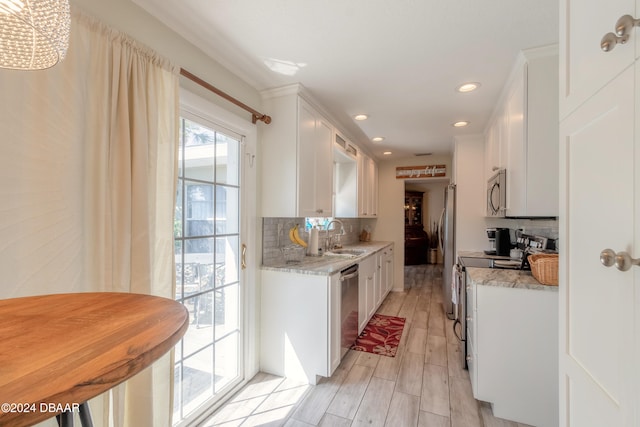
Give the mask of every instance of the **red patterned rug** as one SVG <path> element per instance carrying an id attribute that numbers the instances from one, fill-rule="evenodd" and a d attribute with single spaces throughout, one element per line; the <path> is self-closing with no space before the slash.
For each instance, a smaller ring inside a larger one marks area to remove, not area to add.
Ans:
<path id="1" fill-rule="evenodd" d="M 351 348 L 353 350 L 362 351 L 391 357 L 395 357 L 402 334 L 406 318 L 374 314 L 359 337 Z"/>

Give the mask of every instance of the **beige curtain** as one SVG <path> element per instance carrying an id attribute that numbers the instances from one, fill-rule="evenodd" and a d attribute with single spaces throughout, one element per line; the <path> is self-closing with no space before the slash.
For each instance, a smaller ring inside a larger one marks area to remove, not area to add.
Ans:
<path id="1" fill-rule="evenodd" d="M 39 72 L 0 71 L 0 92 L 5 101 L 0 107 L 0 179 L 0 194 L 5 205 L 0 214 L 0 228 L 6 231 L 7 238 L 0 248 L 0 268 L 10 270 L 7 288 L 0 290 L 0 297 L 79 291 L 118 291 L 173 297 L 173 217 L 177 163 L 178 71 L 172 64 L 124 35 L 76 11 L 73 16 L 70 47 L 66 60 L 52 69 Z M 172 365 L 168 355 L 125 384 L 91 402 L 95 426 L 170 426 L 172 409 Z"/>

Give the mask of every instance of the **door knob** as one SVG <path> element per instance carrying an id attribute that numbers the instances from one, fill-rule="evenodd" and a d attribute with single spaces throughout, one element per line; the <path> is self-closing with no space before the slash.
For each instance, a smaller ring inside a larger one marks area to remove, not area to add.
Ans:
<path id="1" fill-rule="evenodd" d="M 620 17 L 616 23 L 615 30 L 616 35 L 621 37 L 630 34 L 633 28 L 640 25 L 640 19 L 635 19 L 629 15 L 625 15 Z"/>
<path id="2" fill-rule="evenodd" d="M 607 33 L 601 40 L 601 49 L 605 52 L 610 52 L 618 44 L 624 44 L 628 41 L 633 28 L 640 25 L 640 19 L 636 19 L 629 15 L 624 15 L 617 20 L 615 27 L 615 33 Z"/>
<path id="3" fill-rule="evenodd" d="M 624 34 L 623 36 L 619 36 L 611 32 L 608 33 L 602 38 L 600 47 L 604 52 L 608 52 L 612 50 L 618 44 L 625 44 L 629 39 L 629 34 Z"/>
<path id="4" fill-rule="evenodd" d="M 616 253 L 611 249 L 604 249 L 600 255 L 600 260 L 602 264 L 606 267 L 610 267 L 615 265 L 618 270 L 622 271 L 626 271 L 630 269 L 633 265 L 640 266 L 640 259 L 636 259 L 632 258 L 628 252 L 624 251 Z"/>

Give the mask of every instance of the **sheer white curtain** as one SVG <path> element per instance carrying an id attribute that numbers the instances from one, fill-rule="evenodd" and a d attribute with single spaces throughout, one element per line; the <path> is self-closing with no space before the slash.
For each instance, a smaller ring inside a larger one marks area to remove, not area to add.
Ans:
<path id="1" fill-rule="evenodd" d="M 0 71 L 0 92 L 4 101 L 0 104 L 0 196 L 4 202 L 0 214 L 0 228 L 5 236 L 0 244 L 0 271 L 6 272 L 0 292 L 0 298 L 39 294 L 85 291 L 122 291 L 173 297 L 173 215 L 177 169 L 178 71 L 172 64 L 124 35 L 78 12 L 73 15 L 70 47 L 66 60 L 52 69 L 39 72 Z M 170 426 L 172 364 L 167 356 L 123 385 L 91 402 L 96 426 Z"/>

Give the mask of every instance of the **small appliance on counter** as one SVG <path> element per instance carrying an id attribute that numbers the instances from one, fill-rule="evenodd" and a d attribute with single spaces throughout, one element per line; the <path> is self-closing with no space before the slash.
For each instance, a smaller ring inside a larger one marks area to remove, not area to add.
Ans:
<path id="1" fill-rule="evenodd" d="M 495 243 L 495 238 L 496 228 L 486 228 L 486 232 L 489 242 L 489 249 L 484 251 L 486 255 L 494 255 L 496 254 Z"/>
<path id="2" fill-rule="evenodd" d="M 495 235 L 495 243 L 496 255 L 501 256 L 509 256 L 510 254 L 511 247 L 510 228 L 496 228 Z"/>

